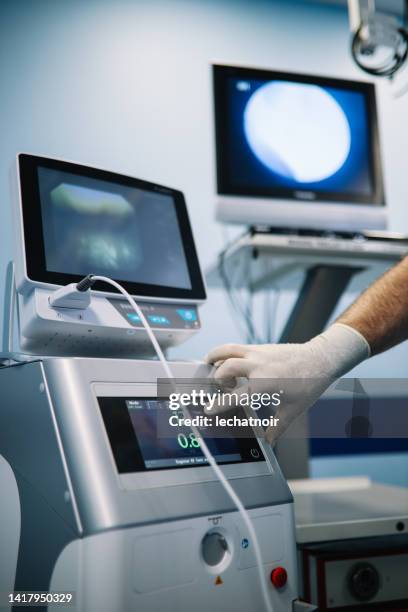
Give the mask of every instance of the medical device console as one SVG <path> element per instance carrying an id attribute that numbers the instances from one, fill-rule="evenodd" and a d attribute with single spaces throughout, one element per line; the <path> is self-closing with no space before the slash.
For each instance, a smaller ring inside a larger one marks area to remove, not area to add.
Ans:
<path id="1" fill-rule="evenodd" d="M 164 375 L 158 361 L 81 358 L 50 358 L 15 367 L 0 368 L 0 383 L 4 400 L 0 417 L 0 482 L 4 493 L 0 502 L 3 517 L 10 507 L 10 520 L 0 523 L 0 540 L 11 544 L 3 548 L 1 560 L 15 590 L 71 591 L 76 593 L 75 612 L 126 610 L 186 612 L 193 608 L 199 612 L 266 610 L 260 589 L 254 542 L 242 517 L 194 443 L 185 449 L 184 429 L 176 427 L 172 438 L 161 438 L 156 433 L 157 391 L 157 379 Z M 224 474 L 247 509 L 259 541 L 271 608 L 276 612 L 288 612 L 297 596 L 296 559 L 292 497 L 269 445 L 262 441 L 231 438 L 207 440 Z M 207 365 L 172 361 L 173 376 L 182 379 L 202 378 L 211 372 Z M 286 584 L 278 587 L 268 578 L 278 568 L 285 568 Z M 21 503 L 21 530 L 17 520 Z M 4 584 L 3 590 L 14 590 Z"/>
<path id="2" fill-rule="evenodd" d="M 9 346 L 15 343 L 11 336 L 14 322 L 19 323 L 19 331 L 13 335 L 20 340 L 19 350 L 25 354 L 128 357 L 149 353 L 151 349 L 140 320 L 127 301 L 110 286 L 97 283 L 93 289 L 89 308 L 61 307 L 50 303 L 50 297 L 59 287 L 78 282 L 88 274 L 106 276 L 120 283 L 138 302 L 163 348 L 181 343 L 200 328 L 197 305 L 207 298 L 183 194 L 179 191 L 123 175 L 70 162 L 20 153 L 17 159 L 17 200 L 14 204 L 15 226 L 14 280 L 17 316 L 10 317 Z"/>

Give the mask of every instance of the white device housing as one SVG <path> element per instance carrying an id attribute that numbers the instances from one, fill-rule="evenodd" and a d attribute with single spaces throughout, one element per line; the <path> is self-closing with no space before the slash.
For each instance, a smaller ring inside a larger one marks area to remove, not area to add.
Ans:
<path id="1" fill-rule="evenodd" d="M 74 308 L 53 308 L 48 301 L 54 292 L 36 287 L 28 296 L 17 294 L 10 283 L 11 298 L 10 303 L 13 309 L 9 311 L 8 323 L 5 329 L 5 344 L 0 358 L 15 358 L 21 353 L 25 355 L 64 356 L 97 356 L 132 357 L 152 354 L 151 344 L 143 327 L 135 327 L 120 314 L 108 297 L 92 294 L 90 306 L 85 310 Z M 151 325 L 161 346 L 165 349 L 182 343 L 201 328 L 197 316 L 194 327 L 184 329 L 172 327 L 163 328 Z M 160 307 L 156 305 L 142 304 L 143 310 L 155 312 Z"/>
<path id="2" fill-rule="evenodd" d="M 312 229 L 334 231 L 352 231 L 382 229 L 386 229 L 388 221 L 387 207 L 382 206 L 343 204 L 328 202 L 304 200 L 305 202 L 299 202 L 280 200 L 269 198 L 260 198 L 241 196 L 224 196 L 218 195 L 216 206 L 216 217 L 218 221 L 229 223 L 248 225 L 259 225 L 300 229 Z"/>

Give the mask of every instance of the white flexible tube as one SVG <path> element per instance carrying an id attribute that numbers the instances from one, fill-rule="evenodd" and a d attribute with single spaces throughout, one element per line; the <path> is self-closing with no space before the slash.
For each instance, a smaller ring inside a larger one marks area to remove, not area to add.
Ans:
<path id="1" fill-rule="evenodd" d="M 258 540 L 253 523 L 245 507 L 216 462 L 199 430 L 194 426 L 190 426 L 196 438 L 200 440 L 200 448 L 224 489 L 240 513 L 243 520 L 247 528 L 253 544 L 265 607 L 267 612 L 273 612 L 268 590 L 268 585 L 264 571 L 262 557 Z M 104 282 L 113 286 L 125 297 L 139 317 L 144 328 L 153 346 L 167 377 L 171 379 L 175 378 L 160 346 L 147 320 L 138 304 L 126 290 L 117 282 L 107 277 L 94 275 L 91 280 Z"/>

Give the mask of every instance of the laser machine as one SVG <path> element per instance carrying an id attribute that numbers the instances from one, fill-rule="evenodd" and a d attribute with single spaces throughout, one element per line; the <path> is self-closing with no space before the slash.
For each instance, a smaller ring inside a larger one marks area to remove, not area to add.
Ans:
<path id="1" fill-rule="evenodd" d="M 156 437 L 156 418 L 166 401 L 157 396 L 157 379 L 165 376 L 161 362 L 155 359 L 140 317 L 121 294 L 99 282 L 85 296 L 60 290 L 90 273 L 106 276 L 120 283 L 136 300 L 163 350 L 182 342 L 200 330 L 198 306 L 206 296 L 184 198 L 181 192 L 98 169 L 58 160 L 23 154 L 18 156 L 13 205 L 15 245 L 7 270 L 0 376 L 0 570 L 1 609 L 10 610 L 24 600 L 5 595 L 21 591 L 50 593 L 43 601 L 44 608 L 59 610 L 58 593 L 74 592 L 70 610 L 172 612 L 262 611 L 266 609 L 258 574 L 260 568 L 268 582 L 269 609 L 280 612 L 296 609 L 297 585 L 292 497 L 271 450 L 261 439 L 215 438 L 206 442 L 228 482 L 247 509 L 260 546 L 263 566 L 257 567 L 254 543 L 245 521 L 204 456 L 197 439 L 186 445 L 184 437 L 162 438 Z M 174 377 L 190 379 L 211 374 L 206 364 L 173 361 L 170 365 Z"/>

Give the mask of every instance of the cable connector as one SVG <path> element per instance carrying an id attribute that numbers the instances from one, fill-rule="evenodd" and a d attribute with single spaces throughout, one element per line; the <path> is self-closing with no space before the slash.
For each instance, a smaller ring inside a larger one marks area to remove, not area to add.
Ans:
<path id="1" fill-rule="evenodd" d="M 79 292 L 83 292 L 87 291 L 95 284 L 96 280 L 92 274 L 89 274 L 76 284 L 76 288 Z"/>
<path id="2" fill-rule="evenodd" d="M 72 283 L 57 290 L 49 297 L 49 303 L 52 308 L 63 308 L 84 310 L 88 308 L 91 302 L 91 296 L 90 289 L 96 281 L 95 282 L 94 277 L 91 273 L 77 283 Z"/>

